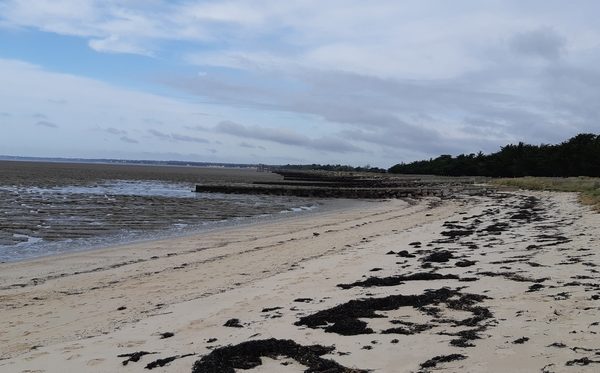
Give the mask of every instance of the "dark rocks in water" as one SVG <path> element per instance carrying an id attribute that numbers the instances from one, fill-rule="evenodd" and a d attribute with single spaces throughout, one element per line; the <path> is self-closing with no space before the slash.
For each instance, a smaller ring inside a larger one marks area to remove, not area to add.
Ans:
<path id="1" fill-rule="evenodd" d="M 165 333 L 160 333 L 160 339 L 164 339 L 169 338 L 174 336 L 174 333 L 170 332 L 163 332 Z"/>
<path id="2" fill-rule="evenodd" d="M 293 359 L 299 363 L 308 367 L 304 372 L 317 373 L 367 373 L 363 370 L 353 369 L 344 367 L 332 360 L 322 358 L 321 356 L 332 352 L 335 348 L 331 346 L 312 345 L 308 346 L 299 345 L 295 341 L 270 338 L 272 339 L 249 341 L 235 345 L 217 348 L 207 355 L 196 361 L 192 369 L 192 373 L 235 373 L 236 369 L 247 370 L 262 365 L 261 357 L 277 358 L 283 356 Z"/>
<path id="3" fill-rule="evenodd" d="M 232 319 L 227 320 L 223 326 L 228 327 L 242 328 L 243 326 L 242 324 L 241 326 L 240 320 L 236 318 L 232 318 Z"/>
<path id="4" fill-rule="evenodd" d="M 424 262 L 448 262 L 450 258 L 454 258 L 453 254 L 450 252 L 446 250 L 441 250 L 432 253 L 423 259 Z"/>
<path id="5" fill-rule="evenodd" d="M 409 246 L 421 246 L 422 244 L 421 242 L 417 241 L 409 243 Z"/>
<path id="6" fill-rule="evenodd" d="M 152 354 L 156 354 L 159 352 L 156 352 L 138 351 L 138 352 L 123 354 L 118 355 L 118 357 L 125 357 L 129 358 L 123 361 L 122 362 L 123 367 L 124 366 L 128 365 L 129 362 L 138 362 L 141 358 L 142 356 Z"/>
<path id="7" fill-rule="evenodd" d="M 455 266 L 460 267 L 465 267 L 472 266 L 476 264 L 476 261 L 466 260 L 460 260 L 462 261 L 457 261 L 455 264 Z"/>
<path id="8" fill-rule="evenodd" d="M 116 309 L 119 311 L 125 310 L 128 308 L 125 306 L 121 306 Z"/>
<path id="9" fill-rule="evenodd" d="M 397 253 L 392 250 L 389 251 L 385 254 L 388 255 L 394 255 Z"/>
<path id="10" fill-rule="evenodd" d="M 165 358 L 155 360 L 146 365 L 145 368 L 146 369 L 150 370 L 158 367 L 162 367 L 177 359 L 183 358 L 186 357 L 195 355 L 193 354 L 186 354 L 184 355 L 177 355 Z"/>
<path id="11" fill-rule="evenodd" d="M 443 363 L 461 360 L 467 359 L 465 358 L 467 357 L 461 354 L 452 354 L 448 355 L 443 355 L 437 356 L 419 365 L 423 368 L 432 368 L 437 366 L 438 364 Z"/>
<path id="12" fill-rule="evenodd" d="M 264 308 L 260 311 L 264 313 L 266 312 L 269 312 L 281 309 L 283 308 L 278 306 L 276 307 Z"/>
<path id="13" fill-rule="evenodd" d="M 207 340 L 206 343 L 213 343 L 217 341 L 219 339 L 215 338 L 211 338 Z"/>
<path id="14" fill-rule="evenodd" d="M 373 268 L 369 271 L 371 272 L 375 272 L 383 270 L 383 268 L 377 267 L 375 268 Z"/>
<path id="15" fill-rule="evenodd" d="M 488 297 L 476 294 L 464 294 L 459 291 L 445 288 L 430 290 L 418 295 L 393 295 L 381 298 L 375 298 L 357 299 L 300 318 L 294 325 L 301 326 L 307 326 L 311 328 L 325 328 L 326 332 L 339 332 L 344 335 L 369 334 L 374 333 L 360 318 L 384 318 L 376 311 L 389 311 L 398 309 L 402 307 L 413 307 L 429 314 L 427 310 L 444 302 L 450 309 L 472 312 L 473 317 L 463 320 L 447 320 L 457 326 L 473 326 L 487 318 L 491 318 L 492 314 L 487 308 L 474 306 Z M 431 316 L 440 317 L 439 313 L 432 312 Z"/>
<path id="16" fill-rule="evenodd" d="M 370 287 L 391 286 L 395 286 L 410 281 L 423 281 L 447 279 L 460 279 L 457 275 L 450 274 L 444 275 L 437 273 L 426 272 L 422 273 L 417 273 L 409 275 L 392 276 L 383 278 L 379 277 L 370 277 L 364 281 L 360 281 L 349 284 L 338 284 L 337 286 L 344 289 L 349 289 L 353 287 Z"/>
<path id="17" fill-rule="evenodd" d="M 522 337 L 517 339 L 512 342 L 514 344 L 522 344 L 528 341 L 530 339 L 527 337 Z"/>
<path id="18" fill-rule="evenodd" d="M 411 254 L 406 250 L 402 250 L 395 254 L 399 257 L 409 258 L 413 258 L 417 256 L 413 254 Z"/>

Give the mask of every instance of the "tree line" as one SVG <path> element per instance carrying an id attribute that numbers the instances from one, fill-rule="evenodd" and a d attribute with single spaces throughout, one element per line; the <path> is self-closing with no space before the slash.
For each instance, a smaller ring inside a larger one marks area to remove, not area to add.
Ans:
<path id="1" fill-rule="evenodd" d="M 498 152 L 486 155 L 481 152 L 477 154 L 462 154 L 455 157 L 448 155 L 442 155 L 433 159 L 398 164 L 391 167 L 387 172 L 401 174 L 427 174 L 449 176 L 480 176 L 503 177 L 542 176 L 556 177 L 585 176 L 600 177 L 600 135 L 590 134 L 580 134 L 570 139 L 557 145 L 535 145 L 525 144 L 521 142 L 516 145 L 512 144 L 502 147 Z"/>
<path id="2" fill-rule="evenodd" d="M 278 166 L 278 168 L 290 170 L 316 170 L 333 171 L 356 172 L 362 172 L 385 173 L 387 170 L 377 167 L 373 167 L 369 165 L 356 167 L 345 165 L 335 164 L 337 165 L 328 164 L 324 165 L 320 164 L 304 164 L 294 165 L 288 164 L 286 165 Z"/>

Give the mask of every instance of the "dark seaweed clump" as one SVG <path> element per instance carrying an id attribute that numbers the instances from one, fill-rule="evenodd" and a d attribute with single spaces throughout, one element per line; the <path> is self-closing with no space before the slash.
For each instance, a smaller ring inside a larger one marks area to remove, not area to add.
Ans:
<path id="1" fill-rule="evenodd" d="M 364 281 L 359 281 L 349 284 L 338 284 L 337 286 L 345 289 L 349 289 L 353 287 L 370 287 L 391 286 L 395 286 L 410 281 L 422 281 L 446 279 L 460 279 L 457 275 L 450 274 L 444 275 L 438 273 L 427 272 L 423 273 L 416 273 L 409 275 L 392 276 L 383 278 L 377 277 L 370 277 Z"/>
<path id="2" fill-rule="evenodd" d="M 242 328 L 243 326 L 242 324 L 241 326 L 240 320 L 236 318 L 232 318 L 232 319 L 227 320 L 223 326 L 228 327 Z"/>
<path id="3" fill-rule="evenodd" d="M 142 356 L 152 354 L 156 354 L 159 352 L 156 352 L 138 351 L 138 352 L 123 354 L 118 355 L 118 357 L 125 357 L 129 358 L 123 361 L 122 362 L 123 367 L 124 366 L 128 365 L 129 362 L 138 362 L 141 358 Z"/>
<path id="4" fill-rule="evenodd" d="M 302 317 L 295 325 L 313 328 L 324 327 L 326 332 L 331 332 L 346 335 L 371 334 L 373 330 L 367 327 L 367 323 L 358 319 L 365 318 L 381 318 L 386 317 L 376 313 L 378 311 L 388 311 L 410 306 L 436 317 L 438 312 L 434 312 L 430 306 L 434 306 L 443 303 L 452 309 L 471 312 L 473 317 L 461 321 L 456 320 L 452 321 L 456 326 L 475 326 L 480 322 L 493 316 L 487 308 L 474 306 L 488 297 L 482 295 L 472 294 L 463 294 L 456 290 L 443 288 L 435 290 L 428 291 L 419 295 L 393 295 L 381 298 L 356 299 L 331 308 L 320 311 L 314 314 Z"/>
<path id="5" fill-rule="evenodd" d="M 466 356 L 465 356 L 461 354 L 452 354 L 450 355 L 443 355 L 437 356 L 421 364 L 422 369 L 423 368 L 432 368 L 436 366 L 438 365 L 436 364 L 442 363 L 461 360 L 466 359 Z"/>
<path id="6" fill-rule="evenodd" d="M 367 371 L 347 368 L 340 365 L 332 360 L 322 358 L 321 356 L 332 352 L 335 348 L 331 346 L 312 345 L 308 346 L 299 345 L 295 341 L 270 338 L 263 340 L 247 341 L 236 345 L 217 348 L 207 355 L 196 361 L 192 369 L 192 373 L 235 373 L 236 369 L 248 370 L 261 365 L 261 357 L 277 358 L 283 356 L 294 359 L 299 363 L 308 367 L 304 372 L 309 373 L 365 373 Z"/>
<path id="7" fill-rule="evenodd" d="M 151 370 L 158 367 L 163 367 L 168 364 L 177 359 L 183 358 L 185 357 L 192 356 L 195 354 L 187 354 L 183 355 L 177 355 L 155 360 L 145 366 L 146 369 Z"/>

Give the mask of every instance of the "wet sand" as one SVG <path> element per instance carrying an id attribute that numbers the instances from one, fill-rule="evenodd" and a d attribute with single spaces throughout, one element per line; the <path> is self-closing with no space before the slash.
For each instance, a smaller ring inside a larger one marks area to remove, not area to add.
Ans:
<path id="1" fill-rule="evenodd" d="M 575 194 L 529 192 L 458 198 L 452 200 L 424 199 L 410 205 L 400 200 L 370 203 L 360 208 L 318 214 L 198 235 L 0 266 L 0 372 L 139 372 L 151 370 L 158 372 L 302 372 L 310 367 L 315 372 L 417 372 L 440 371 L 491 372 L 593 372 L 600 368 L 600 216 L 577 203 Z"/>

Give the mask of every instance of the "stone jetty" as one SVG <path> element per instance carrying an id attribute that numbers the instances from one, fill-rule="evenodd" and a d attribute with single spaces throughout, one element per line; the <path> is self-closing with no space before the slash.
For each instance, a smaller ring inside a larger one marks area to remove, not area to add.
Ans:
<path id="1" fill-rule="evenodd" d="M 201 193 L 250 194 L 258 194 L 320 198 L 377 199 L 400 198 L 414 198 L 428 196 L 446 197 L 456 193 L 482 193 L 484 189 L 476 185 L 472 178 L 443 178 L 387 175 L 383 174 L 352 173 L 317 171 L 297 171 L 279 170 L 274 172 L 282 177 L 280 181 L 258 182 L 253 183 L 205 184 L 197 184 L 195 191 Z"/>

